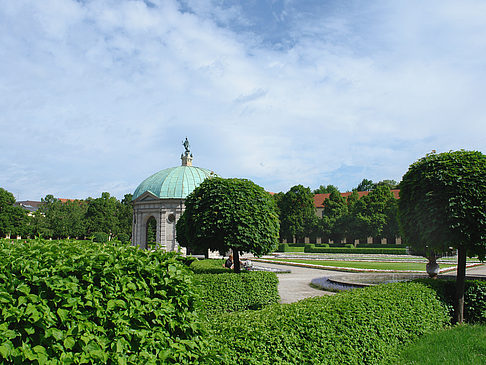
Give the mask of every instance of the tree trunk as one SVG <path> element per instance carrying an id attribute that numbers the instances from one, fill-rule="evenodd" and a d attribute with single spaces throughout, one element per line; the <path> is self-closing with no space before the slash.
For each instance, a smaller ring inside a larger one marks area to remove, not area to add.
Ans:
<path id="1" fill-rule="evenodd" d="M 232 248 L 233 253 L 233 257 L 234 271 L 236 273 L 240 273 L 241 271 L 240 262 L 240 258 L 238 249 L 234 248 Z"/>
<path id="2" fill-rule="evenodd" d="M 466 247 L 462 245 L 458 247 L 458 261 L 456 281 L 456 321 L 458 324 L 462 324 L 464 319 L 464 297 L 465 285 L 466 263 Z"/>

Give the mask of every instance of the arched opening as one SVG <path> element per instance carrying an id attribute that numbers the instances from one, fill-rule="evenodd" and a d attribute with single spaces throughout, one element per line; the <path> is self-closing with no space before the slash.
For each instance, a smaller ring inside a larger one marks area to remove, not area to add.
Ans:
<path id="1" fill-rule="evenodd" d="M 156 245 L 157 224 L 157 223 L 156 219 L 152 216 L 147 220 L 146 227 L 146 248 L 149 249 L 155 249 Z"/>

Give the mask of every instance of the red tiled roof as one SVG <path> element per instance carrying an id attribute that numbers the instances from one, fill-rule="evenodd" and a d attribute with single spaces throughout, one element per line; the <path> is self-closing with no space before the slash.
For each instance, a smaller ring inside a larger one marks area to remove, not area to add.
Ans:
<path id="1" fill-rule="evenodd" d="M 329 198 L 330 194 L 326 193 L 327 194 L 315 194 L 314 197 L 314 204 L 315 208 L 323 208 L 323 204 L 325 200 Z M 399 189 L 392 189 L 391 191 L 396 199 L 399 199 Z M 369 194 L 371 192 L 369 191 L 359 191 L 358 194 L 359 198 Z M 343 192 L 345 193 L 341 193 L 341 196 L 346 198 L 352 194 L 352 192 Z"/>

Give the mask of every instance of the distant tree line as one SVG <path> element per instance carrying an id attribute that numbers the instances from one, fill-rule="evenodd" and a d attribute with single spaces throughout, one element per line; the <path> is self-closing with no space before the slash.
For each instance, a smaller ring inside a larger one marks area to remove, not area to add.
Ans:
<path id="1" fill-rule="evenodd" d="M 30 214 L 22 208 L 14 205 L 15 199 L 12 193 L 0 187 L 0 237 L 4 237 L 9 235 L 14 236 L 30 237 L 41 236 L 45 238 L 88 238 L 96 232 L 103 232 L 112 237 L 117 237 L 124 241 L 128 241 L 131 234 L 133 210 L 131 203 L 133 194 L 126 194 L 121 201 L 104 191 L 99 198 L 89 198 L 82 200 L 71 200 L 63 201 L 51 195 L 41 199 L 42 203 L 38 210 Z"/>
<path id="2" fill-rule="evenodd" d="M 321 186 L 313 191 L 301 185 L 294 186 L 286 193 L 281 192 L 274 195 L 279 210 L 280 226 L 280 239 L 286 239 L 290 241 L 295 237 L 297 241 L 303 242 L 306 236 L 315 241 L 316 237 L 321 237 L 323 241 L 331 240 L 338 243 L 345 238 L 348 243 L 358 239 L 362 242 L 369 237 L 382 238 L 393 241 L 399 236 L 399 229 L 397 213 L 398 203 L 390 189 L 396 189 L 398 184 L 392 180 L 385 180 L 375 184 L 370 180 L 364 179 L 348 197 L 343 197 L 336 186 L 331 185 Z M 323 203 L 322 216 L 317 216 L 314 201 L 314 194 L 331 194 Z M 359 191 L 369 191 L 368 195 L 360 196 Z"/>

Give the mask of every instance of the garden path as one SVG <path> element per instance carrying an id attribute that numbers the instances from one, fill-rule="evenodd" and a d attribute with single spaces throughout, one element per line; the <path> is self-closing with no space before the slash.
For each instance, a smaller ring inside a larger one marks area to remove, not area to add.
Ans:
<path id="1" fill-rule="evenodd" d="M 316 289 L 310 286 L 310 282 L 315 278 L 332 276 L 333 275 L 341 275 L 344 274 L 336 271 L 309 268 L 267 263 L 255 263 L 255 265 L 282 269 L 282 268 L 289 269 L 291 273 L 285 273 L 277 274 L 279 280 L 279 284 L 278 288 L 281 300 L 280 303 L 292 303 L 307 298 L 317 296 L 332 295 L 335 293 Z"/>
<path id="2" fill-rule="evenodd" d="M 266 263 L 255 263 L 256 265 L 279 269 L 289 269 L 291 273 L 284 273 L 278 274 L 279 282 L 278 288 L 280 297 L 281 298 L 280 303 L 292 303 L 306 298 L 318 296 L 331 295 L 336 294 L 332 292 L 316 289 L 310 286 L 312 279 L 323 277 L 329 277 L 335 275 L 348 275 L 352 276 L 354 273 L 346 273 L 335 271 L 285 265 Z M 466 272 L 467 275 L 481 276 L 486 278 L 486 264 L 472 268 L 468 268 Z M 448 272 L 448 275 L 455 275 L 455 271 Z"/>

